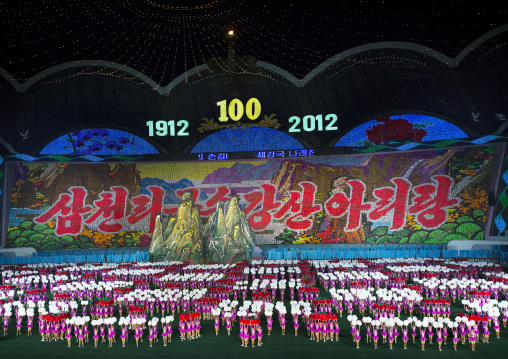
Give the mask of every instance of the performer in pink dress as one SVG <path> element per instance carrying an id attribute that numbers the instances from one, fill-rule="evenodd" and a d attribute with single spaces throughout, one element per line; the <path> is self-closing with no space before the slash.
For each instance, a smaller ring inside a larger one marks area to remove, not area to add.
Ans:
<path id="1" fill-rule="evenodd" d="M 427 322 L 421 322 L 419 320 L 416 324 L 420 331 L 420 334 L 421 348 L 423 352 L 425 349 L 425 343 L 427 339 L 425 335 L 427 327 Z"/>
<path id="2" fill-rule="evenodd" d="M 338 322 L 337 316 L 335 314 L 334 324 L 335 341 L 339 341 L 340 328 Z"/>
<path id="3" fill-rule="evenodd" d="M 105 319 L 101 318 L 99 318 L 98 321 L 100 328 L 100 335 L 102 339 L 101 343 L 104 343 L 106 341 L 105 336 L 106 336 L 105 327 Z"/>
<path id="4" fill-rule="evenodd" d="M 409 326 L 410 322 L 407 320 L 403 322 L 402 331 L 402 338 L 404 345 L 404 349 L 407 349 L 407 342 L 409 338 L 408 336 Z"/>
<path id="5" fill-rule="evenodd" d="M 148 321 L 149 334 L 148 336 L 150 344 L 150 347 L 152 347 L 154 335 L 154 323 L 151 319 L 150 321 Z"/>
<path id="6" fill-rule="evenodd" d="M 241 319 L 240 322 L 240 332 L 239 336 L 240 336 L 242 342 L 241 346 L 243 347 L 247 347 L 248 345 L 248 339 L 246 319 Z"/>
<path id="7" fill-rule="evenodd" d="M 366 329 L 366 343 L 368 343 L 371 341 L 372 337 L 372 328 L 371 321 L 372 323 L 372 318 L 368 317 L 364 317 L 363 316 L 362 321 L 365 325 Z"/>
<path id="8" fill-rule="evenodd" d="M 373 331 L 372 338 L 374 342 L 374 348 L 377 349 L 378 349 L 378 342 L 379 338 L 378 333 L 379 327 L 381 324 L 379 320 L 374 320 L 372 321 L 372 325 Z"/>
<path id="9" fill-rule="evenodd" d="M 120 337 L 122 340 L 122 347 L 125 347 L 125 344 L 128 337 L 128 333 L 129 319 L 127 318 L 121 317 L 119 321 L 119 324 L 121 328 L 121 333 Z M 94 339 L 95 337 L 95 332 L 94 334 Z"/>
<path id="10" fill-rule="evenodd" d="M 185 340 L 186 338 L 186 331 L 187 327 L 185 321 L 185 316 L 182 314 L 180 314 L 179 319 L 179 326 L 180 338 L 181 340 Z"/>
<path id="11" fill-rule="evenodd" d="M 78 347 L 84 347 L 84 327 L 85 323 L 86 323 L 84 318 L 79 318 L 78 320 L 77 318 L 78 332 Z"/>
<path id="12" fill-rule="evenodd" d="M 454 322 L 452 328 L 453 337 L 452 339 L 454 346 L 454 350 L 457 351 L 457 343 L 460 341 L 459 336 L 459 328 L 458 330 L 459 324 L 460 323 Z"/>
<path id="13" fill-rule="evenodd" d="M 161 321 L 162 328 L 162 332 L 161 334 L 163 341 L 164 346 L 167 346 L 167 329 L 166 318 L 164 317 L 162 317 L 160 321 Z"/>
<path id="14" fill-rule="evenodd" d="M 212 313 L 214 318 L 214 326 L 216 334 L 217 335 L 218 335 L 220 324 L 220 308 L 215 308 L 217 309 L 212 309 Z"/>
<path id="15" fill-rule="evenodd" d="M 34 315 L 34 309 L 31 307 L 27 309 L 27 329 L 28 335 L 32 335 L 32 331 Z"/>
<path id="16" fill-rule="evenodd" d="M 226 325 L 228 335 L 230 335 L 231 327 L 231 313 L 229 312 L 225 312 L 227 313 L 224 313 Z"/>
<path id="17" fill-rule="evenodd" d="M 473 351 L 475 351 L 475 346 L 477 339 L 477 334 L 478 336 L 476 323 L 472 320 L 468 322 L 467 325 L 470 329 L 469 342 L 470 340 L 472 352 Z"/>
<path id="18" fill-rule="evenodd" d="M 417 333 L 416 320 L 410 317 L 409 319 L 411 319 L 411 333 L 413 341 L 413 344 L 415 344 L 415 341 Z"/>
<path id="19" fill-rule="evenodd" d="M 295 336 L 297 336 L 299 326 L 298 319 L 298 310 L 300 309 L 294 308 L 296 309 L 292 309 L 293 321 L 295 332 Z"/>
<path id="20" fill-rule="evenodd" d="M 169 338 L 169 342 L 173 341 L 172 340 L 172 323 L 174 319 L 173 315 L 171 315 L 166 317 L 167 331 L 167 335 Z"/>
<path id="21" fill-rule="evenodd" d="M 285 335 L 286 320 L 285 316 L 286 312 L 285 308 L 281 308 L 281 310 L 279 310 L 279 318 L 280 324 L 282 331 L 282 335 Z"/>
<path id="22" fill-rule="evenodd" d="M 362 322 L 359 320 L 355 321 L 357 322 L 352 322 L 353 326 L 354 324 L 355 330 L 354 338 L 357 346 L 356 349 L 359 349 L 360 339 L 361 341 L 360 329 Z"/>
<path id="23" fill-rule="evenodd" d="M 253 348 L 255 345 L 255 341 L 257 336 L 256 333 L 256 326 L 255 319 L 251 319 L 250 322 L 250 338 L 252 346 Z"/>
<path id="24" fill-rule="evenodd" d="M 443 342 L 442 333 L 443 324 L 440 322 L 435 322 L 434 321 L 433 326 L 436 330 L 436 336 L 437 336 L 436 340 L 438 343 L 439 351 L 442 351 L 441 347 Z"/>
<path id="25" fill-rule="evenodd" d="M 499 312 L 494 312 L 493 317 L 493 324 L 496 334 L 496 336 L 499 340 L 500 336 L 500 331 Z"/>
<path id="26" fill-rule="evenodd" d="M 195 337 L 195 326 L 194 321 L 191 314 L 189 314 L 188 317 L 187 321 L 186 319 L 187 329 L 186 327 L 187 337 L 189 339 L 194 339 Z"/>
<path id="27" fill-rule="evenodd" d="M 256 327 L 258 343 L 258 346 L 262 346 L 262 339 L 263 335 L 259 320 L 256 320 Z"/>
<path id="28" fill-rule="evenodd" d="M 145 318 L 135 318 L 137 319 L 133 319 L 132 323 L 134 326 L 135 333 L 134 336 L 136 340 L 136 347 L 137 345 L 138 347 L 140 339 L 142 341 L 143 330 L 142 327 L 142 320 Z"/>
<path id="29" fill-rule="evenodd" d="M 442 321 L 443 325 L 442 330 L 441 330 L 443 338 L 443 344 L 446 345 L 447 345 L 447 339 L 449 334 L 448 331 L 448 326 L 450 322 L 451 321 L 447 318 L 445 318 L 443 322 Z"/>
<path id="30" fill-rule="evenodd" d="M 319 342 L 321 338 L 322 334 L 322 323 L 320 319 L 316 317 L 315 322 L 315 326 L 314 328 L 315 332 L 316 342 Z M 354 338 L 354 333 L 353 335 L 353 340 Z"/>
<path id="31" fill-rule="evenodd" d="M 485 320 L 481 322 L 481 324 L 483 327 L 483 333 L 482 335 L 484 344 L 485 343 L 489 343 L 490 332 L 488 329 L 488 321 Z"/>
<path id="32" fill-rule="evenodd" d="M 26 314 L 26 311 L 24 307 L 22 307 L 15 312 L 16 320 L 17 334 L 15 335 L 21 335 L 21 330 L 23 318 Z"/>
<path id="33" fill-rule="evenodd" d="M 72 325 L 69 318 L 68 317 L 65 321 L 66 327 L 65 325 L 66 331 L 66 338 L 68 343 L 68 347 L 71 347 L 71 342 L 72 336 L 71 331 L 72 333 Z"/>
<path id="34" fill-rule="evenodd" d="M 391 350 L 393 349 L 394 335 L 394 328 L 395 324 L 392 318 L 387 321 L 387 323 L 388 339 L 390 351 Z"/>
<path id="35" fill-rule="evenodd" d="M 94 320 L 96 319 L 92 320 L 92 325 L 94 333 L 93 337 L 94 339 L 95 347 L 97 347 L 99 335 L 98 336 L 99 329 L 99 325 L 98 320 Z"/>
<path id="36" fill-rule="evenodd" d="M 435 323 L 436 322 L 430 323 L 429 321 L 427 328 L 428 330 L 429 344 L 432 344 L 433 337 L 434 333 L 432 327 L 433 329 L 433 323 Z"/>
<path id="37" fill-rule="evenodd" d="M 273 325 L 273 316 L 272 318 L 273 313 L 270 309 L 269 311 L 265 311 L 266 318 L 267 322 L 267 327 L 268 333 L 266 333 L 270 336 Z"/>

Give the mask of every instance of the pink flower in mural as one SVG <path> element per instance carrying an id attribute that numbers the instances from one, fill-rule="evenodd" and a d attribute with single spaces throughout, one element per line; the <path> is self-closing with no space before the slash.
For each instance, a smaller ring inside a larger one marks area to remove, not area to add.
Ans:
<path id="1" fill-rule="evenodd" d="M 140 243 L 136 246 L 139 247 L 145 247 L 149 246 L 151 241 L 151 237 L 145 234 L 140 237 Z"/>
<path id="2" fill-rule="evenodd" d="M 380 118 L 375 120 L 381 123 L 366 130 L 366 134 L 370 142 L 376 144 L 376 145 L 393 141 L 402 142 L 406 141 L 421 142 L 427 133 L 427 131 L 421 128 L 417 128 L 407 120 L 402 118 L 398 119 L 391 119 L 388 117 Z"/>

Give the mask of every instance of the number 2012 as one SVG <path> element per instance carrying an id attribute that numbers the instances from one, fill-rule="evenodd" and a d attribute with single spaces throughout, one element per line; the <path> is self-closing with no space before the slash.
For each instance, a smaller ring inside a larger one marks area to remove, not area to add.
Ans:
<path id="1" fill-rule="evenodd" d="M 334 114 L 327 114 L 323 122 L 323 115 L 319 115 L 315 116 L 310 115 L 304 116 L 302 120 L 297 116 L 293 116 L 288 119 L 288 123 L 293 123 L 288 132 L 293 133 L 297 132 L 301 132 L 301 127 L 305 132 L 320 131 L 335 131 L 339 129 L 335 124 L 337 120 L 337 116 Z M 324 121 L 327 122 L 325 127 L 324 125 Z"/>
<path id="2" fill-rule="evenodd" d="M 189 125 L 188 121 L 184 120 L 180 120 L 177 122 L 175 127 L 175 120 L 166 121 L 160 120 L 155 122 L 155 127 L 154 125 L 154 121 L 147 121 L 146 124 L 148 127 L 149 132 L 149 136 L 152 137 L 156 135 L 161 137 L 169 135 L 170 136 L 189 136 L 189 133 L 186 131 Z"/>

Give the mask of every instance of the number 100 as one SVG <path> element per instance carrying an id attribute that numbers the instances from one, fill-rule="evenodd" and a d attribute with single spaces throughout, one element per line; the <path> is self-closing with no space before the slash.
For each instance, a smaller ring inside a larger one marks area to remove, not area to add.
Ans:
<path id="1" fill-rule="evenodd" d="M 246 102 L 245 109 L 242 102 L 238 99 L 233 99 L 227 106 L 227 100 L 223 100 L 216 103 L 220 108 L 220 114 L 219 121 L 224 122 L 228 121 L 229 116 L 233 121 L 239 121 L 243 117 L 244 109 L 247 116 L 250 120 L 255 120 L 260 116 L 261 112 L 261 104 L 257 98 L 251 98 Z"/>

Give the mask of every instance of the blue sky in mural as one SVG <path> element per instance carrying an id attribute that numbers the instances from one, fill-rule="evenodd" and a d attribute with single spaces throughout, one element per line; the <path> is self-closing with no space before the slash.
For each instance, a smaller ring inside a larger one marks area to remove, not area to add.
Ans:
<path id="1" fill-rule="evenodd" d="M 391 119 L 405 119 L 414 126 L 415 129 L 422 129 L 426 131 L 426 133 L 421 142 L 434 141 L 448 139 L 464 139 L 469 138 L 467 134 L 457 126 L 438 118 L 430 116 L 414 114 L 407 114 L 405 115 L 397 115 L 388 117 Z M 371 120 L 356 127 L 341 138 L 335 145 L 335 147 L 358 146 L 362 146 L 369 145 L 366 131 L 381 123 L 375 120 Z"/>
<path id="2" fill-rule="evenodd" d="M 123 131 L 114 129 L 94 128 L 75 131 L 60 137 L 49 143 L 39 154 L 84 155 L 113 155 L 122 154 L 126 155 L 143 154 L 151 154 L 160 153 L 153 146 L 143 139 L 130 133 Z"/>
<path id="3" fill-rule="evenodd" d="M 295 139 L 289 135 L 274 129 L 263 127 L 247 127 L 244 129 L 239 128 L 235 129 L 230 128 L 219 131 L 210 135 L 201 141 L 192 149 L 191 153 L 212 152 L 258 151 L 271 150 L 303 149 L 305 147 Z"/>

